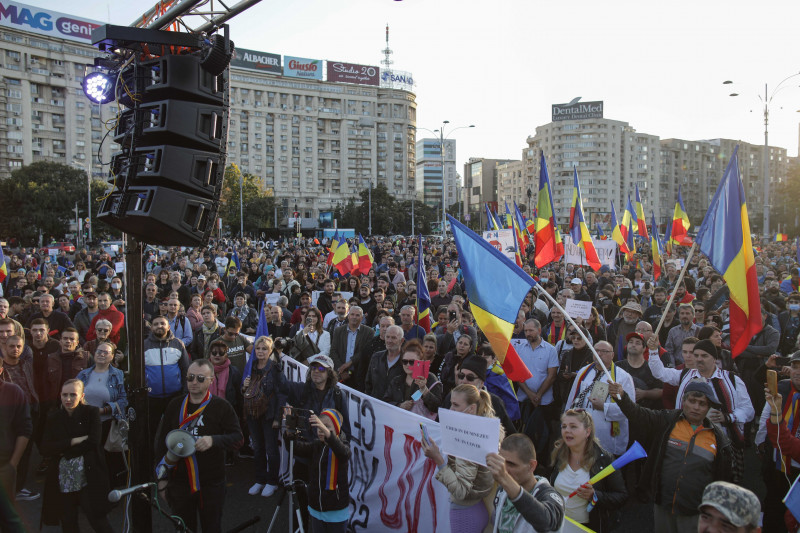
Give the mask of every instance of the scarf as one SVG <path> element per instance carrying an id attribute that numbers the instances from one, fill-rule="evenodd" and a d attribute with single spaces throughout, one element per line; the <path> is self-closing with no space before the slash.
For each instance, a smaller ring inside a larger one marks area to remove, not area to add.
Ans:
<path id="1" fill-rule="evenodd" d="M 325 444 L 328 449 L 328 466 L 325 474 L 326 478 L 325 480 L 324 489 L 329 490 L 336 490 L 337 486 L 339 465 L 339 460 L 333 452 L 331 448 Z M 342 416 L 337 410 L 327 409 L 320 412 L 320 418 L 327 417 L 333 424 L 336 437 L 341 433 Z"/>
<path id="2" fill-rule="evenodd" d="M 551 344 L 555 345 L 559 340 L 564 340 L 567 327 L 566 329 L 566 321 L 558 328 L 554 322 L 550 324 L 546 340 Z"/>
<path id="3" fill-rule="evenodd" d="M 215 323 L 213 327 L 207 327 L 204 322 L 202 325 L 202 331 L 204 348 L 204 352 L 207 352 L 211 341 L 211 337 L 217 330 L 218 325 Z"/>
<path id="4" fill-rule="evenodd" d="M 573 409 L 583 408 L 586 398 L 590 395 L 595 383 L 596 383 L 603 377 L 604 373 L 598 368 L 596 363 L 591 363 L 577 379 L 576 391 L 580 390 L 581 385 L 586 376 L 591 370 L 595 370 L 595 375 L 591 383 L 584 389 L 573 403 L 571 407 Z M 610 436 L 615 437 L 619 435 L 621 430 L 619 422 L 611 421 Z M 616 376 L 615 374 L 616 366 L 612 361 L 609 371 L 612 381 L 616 383 Z M 612 402 L 616 400 L 612 396 Z"/>
<path id="5" fill-rule="evenodd" d="M 787 399 L 784 404 L 782 412 L 782 419 L 786 422 L 789 433 L 796 436 L 800 425 L 800 417 L 796 416 L 800 407 L 800 394 L 792 384 L 790 389 L 791 399 Z M 791 469 L 791 458 L 785 455 L 781 456 L 776 446 L 774 453 L 776 462 L 776 469 L 786 473 L 788 464 Z"/>
<path id="6" fill-rule="evenodd" d="M 230 373 L 229 366 L 230 368 L 231 363 L 230 359 L 226 359 L 221 365 L 214 365 L 215 378 L 210 385 L 209 392 L 214 395 L 225 398 L 225 393 Z"/>
<path id="7" fill-rule="evenodd" d="M 712 378 L 710 381 L 722 406 L 723 413 L 728 414 L 732 413 L 734 409 L 734 396 L 733 389 L 728 386 L 724 379 L 720 378 Z M 738 439 L 739 443 L 744 441 L 744 434 L 737 423 L 732 423 L 730 426 L 732 436 Z M 736 377 L 728 372 L 728 376 L 730 381 L 732 385 Z M 724 376 L 725 372 L 723 369 L 722 373 Z"/>
<path id="8" fill-rule="evenodd" d="M 246 305 L 241 307 L 234 307 L 231 311 L 231 315 L 234 316 L 243 322 L 248 318 L 249 313 L 249 309 Z"/>

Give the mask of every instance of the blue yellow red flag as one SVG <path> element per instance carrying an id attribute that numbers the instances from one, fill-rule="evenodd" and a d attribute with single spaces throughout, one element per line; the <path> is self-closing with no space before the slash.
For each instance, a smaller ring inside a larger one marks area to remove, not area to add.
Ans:
<path id="1" fill-rule="evenodd" d="M 488 205 L 489 204 L 485 204 L 485 208 L 487 217 L 487 231 L 499 230 L 500 229 L 497 225 L 497 223 Z"/>
<path id="2" fill-rule="evenodd" d="M 573 243 L 578 246 L 583 250 L 588 264 L 593 270 L 598 271 L 602 266 L 592 240 L 591 235 L 585 222 L 582 205 L 582 201 L 577 173 L 577 169 L 574 166 L 574 176 L 572 204 L 570 210 L 570 223 L 569 230 Z"/>
<path id="3" fill-rule="evenodd" d="M 563 253 L 563 245 L 559 231 L 555 221 L 555 211 L 553 206 L 552 195 L 546 162 L 542 151 L 540 158 L 540 175 L 536 214 L 534 224 L 534 233 L 535 255 L 534 262 L 536 267 L 540 268 L 554 261 L 558 261 Z"/>
<path id="4" fill-rule="evenodd" d="M 596 222 L 597 235 L 598 239 L 603 240 L 607 240 L 607 236 L 605 235 L 599 222 L 597 224 Z"/>
<path id="5" fill-rule="evenodd" d="M 631 253 L 628 247 L 625 237 L 622 232 L 621 226 L 619 225 L 613 201 L 611 203 L 611 238 L 618 244 L 621 253 L 625 254 L 630 260 Z"/>
<path id="6" fill-rule="evenodd" d="M 430 309 L 431 305 L 431 299 L 427 284 L 423 255 L 423 238 L 421 233 L 418 240 L 419 248 L 418 256 L 417 293 L 417 321 L 418 325 L 425 329 L 426 333 L 430 333 L 431 327 Z"/>
<path id="7" fill-rule="evenodd" d="M 359 232 L 358 259 L 357 263 L 359 272 L 363 274 L 368 274 L 374 263 L 373 257 L 363 238 Z"/>
<path id="8" fill-rule="evenodd" d="M 626 207 L 624 209 L 621 221 L 621 232 L 626 242 L 629 242 L 629 228 L 632 226 L 635 232 L 637 230 L 636 215 L 629 195 L 628 195 Z"/>
<path id="9" fill-rule="evenodd" d="M 739 174 L 738 145 L 733 153 L 707 213 L 699 230 L 696 239 L 700 249 L 707 257 L 712 266 L 722 275 L 728 287 L 730 295 L 729 311 L 731 355 L 735 358 L 745 350 L 753 336 L 760 332 L 763 326 L 760 308 L 759 290 L 744 190 Z"/>
<path id="10" fill-rule="evenodd" d="M 339 245 L 338 228 L 332 238 L 327 259 L 327 266 L 331 266 L 334 255 Z"/>
<path id="11" fill-rule="evenodd" d="M 687 246 L 691 246 L 693 240 L 687 235 L 691 225 L 685 208 L 682 200 L 681 187 L 679 184 L 677 201 L 675 205 L 671 230 L 671 242 L 678 245 Z"/>
<path id="12" fill-rule="evenodd" d="M 638 184 L 636 184 L 635 191 L 635 201 L 636 221 L 638 230 L 638 234 L 647 242 L 649 238 L 643 205 L 641 201 Z"/>
<path id="13" fill-rule="evenodd" d="M 531 377 L 531 372 L 520 358 L 510 341 L 519 310 L 525 297 L 536 282 L 509 259 L 486 241 L 453 218 L 448 216 L 456 243 L 470 307 L 474 318 L 483 333 L 489 341 L 504 371 L 512 381 L 523 381 Z M 491 273 L 491 278 L 487 278 L 487 273 Z"/>
<path id="14" fill-rule="evenodd" d="M 504 227 L 507 228 L 512 228 L 512 215 L 508 205 L 506 201 L 505 203 L 505 208 L 506 212 L 504 218 Z"/>
<path id="15" fill-rule="evenodd" d="M 514 203 L 515 215 L 516 224 L 518 229 L 522 236 L 524 245 L 523 249 L 526 250 L 528 245 L 530 244 L 530 238 L 528 234 L 527 226 L 525 218 L 520 211 L 515 201 Z"/>
<path id="16" fill-rule="evenodd" d="M 5 260 L 4 254 L 0 246 L 0 283 L 2 283 L 6 278 L 8 274 L 8 269 Z"/>
<path id="17" fill-rule="evenodd" d="M 653 276 L 654 280 L 658 280 L 661 276 L 662 270 L 661 247 L 658 231 L 658 227 L 655 218 L 654 213 L 651 213 L 651 230 L 650 241 L 653 269 Z"/>
<path id="18" fill-rule="evenodd" d="M 636 243 L 635 238 L 636 234 L 636 230 L 634 227 L 634 223 L 633 219 L 628 220 L 627 242 L 627 246 L 629 251 L 631 255 L 635 254 L 637 250 L 636 247 Z"/>
<path id="19" fill-rule="evenodd" d="M 784 233 L 776 233 L 775 241 L 778 242 L 784 242 L 788 241 L 788 235 Z"/>
<path id="20" fill-rule="evenodd" d="M 512 218 L 511 222 L 512 226 L 512 232 L 514 237 L 515 249 L 515 259 L 517 266 L 522 267 L 523 263 L 522 257 L 524 256 L 524 246 L 522 242 L 522 237 L 516 224 L 516 221 Z"/>
<path id="21" fill-rule="evenodd" d="M 337 268 L 340 275 L 343 276 L 351 272 L 353 266 L 352 261 L 352 257 L 349 244 L 345 238 L 339 244 L 334 254 L 332 261 L 332 265 Z"/>

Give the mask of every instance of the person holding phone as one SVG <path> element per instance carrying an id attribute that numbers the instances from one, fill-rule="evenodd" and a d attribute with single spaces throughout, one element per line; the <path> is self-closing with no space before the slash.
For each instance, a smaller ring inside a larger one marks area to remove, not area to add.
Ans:
<path id="1" fill-rule="evenodd" d="M 403 366 L 404 375 L 395 376 L 390 383 L 383 400 L 406 410 L 411 411 L 431 419 L 436 419 L 438 410 L 441 404 L 443 387 L 434 374 L 427 372 L 427 376 L 420 375 L 414 378 L 414 368 L 424 362 L 422 345 L 415 339 L 405 343 L 400 361 Z"/>

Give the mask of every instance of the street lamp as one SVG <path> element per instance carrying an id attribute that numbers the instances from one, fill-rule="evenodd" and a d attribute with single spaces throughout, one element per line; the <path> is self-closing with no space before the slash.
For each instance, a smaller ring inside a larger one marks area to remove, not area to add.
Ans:
<path id="1" fill-rule="evenodd" d="M 421 128 L 415 127 L 416 130 L 428 131 L 438 137 L 440 142 L 440 150 L 442 181 L 442 196 L 441 219 L 441 228 L 443 239 L 446 237 L 446 195 L 445 172 L 444 141 L 449 139 L 449 136 L 459 129 L 475 128 L 474 124 L 452 128 L 446 136 L 444 132 L 446 125 L 450 123 L 448 120 L 444 120 L 440 129 L 432 130 L 425 128 Z"/>
<path id="2" fill-rule="evenodd" d="M 790 79 L 800 75 L 800 73 L 796 73 L 787 77 L 780 82 L 771 93 L 767 90 L 769 85 L 765 84 L 765 88 L 764 97 L 758 96 L 764 106 L 763 112 L 765 129 L 764 134 L 763 162 L 764 180 L 763 230 L 763 235 L 768 236 L 770 224 L 770 208 L 769 201 L 770 187 L 769 164 L 768 128 L 769 116 L 769 106 L 777 93 L 785 87 L 781 86 Z M 722 83 L 728 85 L 734 82 L 730 80 L 727 80 Z M 733 92 L 728 96 L 735 97 L 740 93 Z"/>

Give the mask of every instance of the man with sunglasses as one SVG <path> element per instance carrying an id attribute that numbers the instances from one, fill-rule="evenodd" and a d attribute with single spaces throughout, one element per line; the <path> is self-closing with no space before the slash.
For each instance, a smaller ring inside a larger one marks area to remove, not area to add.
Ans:
<path id="1" fill-rule="evenodd" d="M 185 379 L 188 395 L 182 394 L 172 399 L 164 412 L 163 422 L 156 438 L 156 458 L 162 458 L 167 453 L 166 438 L 170 431 L 182 428 L 195 438 L 195 454 L 171 467 L 157 470 L 159 482 L 158 486 L 159 496 L 165 498 L 174 514 L 182 518 L 189 529 L 198 532 L 198 514 L 201 531 L 211 533 L 220 532 L 225 498 L 225 450 L 234 450 L 241 445 L 243 437 L 234 408 L 224 398 L 211 394 L 210 388 L 215 379 L 214 365 L 208 359 L 198 359 L 188 367 Z M 189 473 L 191 464 L 194 476 Z M 161 317 L 156 323 L 163 323 Z"/>

